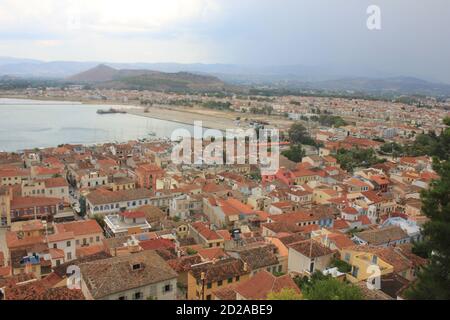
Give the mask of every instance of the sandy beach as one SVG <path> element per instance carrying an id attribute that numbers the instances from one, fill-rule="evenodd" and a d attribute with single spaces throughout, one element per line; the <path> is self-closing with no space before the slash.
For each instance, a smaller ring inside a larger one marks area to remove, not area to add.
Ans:
<path id="1" fill-rule="evenodd" d="M 242 113 L 230 111 L 225 111 L 201 108 L 197 107 L 192 108 L 188 108 L 168 106 L 156 106 L 148 108 L 148 112 L 145 112 L 145 108 L 132 103 L 121 103 L 117 101 L 88 100 L 76 101 L 69 101 L 62 99 L 31 98 L 24 96 L 0 96 L 3 98 L 29 100 L 35 103 L 48 101 L 55 102 L 60 102 L 89 105 L 102 106 L 108 106 L 125 110 L 127 113 L 139 116 L 169 121 L 190 125 L 194 125 L 194 121 L 202 121 L 202 126 L 206 128 L 222 130 L 238 128 L 245 128 L 249 125 L 243 120 L 257 120 L 268 121 L 272 125 L 265 126 L 269 128 L 286 128 L 290 126 L 293 121 L 277 116 L 272 116 Z M 240 116 L 241 121 L 240 126 L 234 121 Z"/>
<path id="2" fill-rule="evenodd" d="M 145 117 L 153 118 L 181 123 L 190 125 L 194 125 L 194 121 L 202 121 L 202 127 L 207 128 L 222 130 L 238 128 L 244 128 L 248 127 L 248 123 L 243 120 L 246 119 L 269 121 L 272 124 L 266 127 L 270 128 L 272 127 L 283 128 L 287 127 L 293 122 L 286 119 L 278 119 L 278 117 L 248 114 L 243 114 L 235 112 L 227 112 L 215 110 L 210 110 L 198 108 L 180 109 L 166 108 L 154 107 L 148 108 L 148 112 L 144 112 L 145 109 L 140 107 L 126 109 L 127 113 Z M 240 121 L 235 121 L 237 117 L 240 117 Z M 240 125 L 236 124 L 240 122 Z"/>

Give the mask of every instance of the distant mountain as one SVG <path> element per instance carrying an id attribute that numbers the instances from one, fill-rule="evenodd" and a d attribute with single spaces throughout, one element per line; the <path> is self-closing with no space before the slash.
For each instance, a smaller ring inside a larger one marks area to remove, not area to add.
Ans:
<path id="1" fill-rule="evenodd" d="M 86 83 L 101 88 L 130 89 L 162 90 L 179 91 L 207 91 L 224 89 L 228 86 L 222 81 L 216 77 L 208 75 L 203 75 L 184 72 L 168 73 L 150 70 L 134 69 L 121 69 L 119 70 L 103 64 L 101 64 L 91 69 L 66 78 L 67 82 Z"/>
<path id="2" fill-rule="evenodd" d="M 74 75 L 67 78 L 68 81 L 79 82 L 86 82 L 91 83 L 111 81 L 116 77 L 118 77 L 119 71 L 111 67 L 102 64 L 95 67 L 80 73 Z"/>
<path id="3" fill-rule="evenodd" d="M 366 78 L 348 78 L 335 80 L 331 80 L 307 83 L 299 84 L 297 85 L 307 88 L 334 91 L 346 91 L 363 92 L 371 94 L 379 94 L 383 95 L 390 94 L 397 94 L 412 95 L 416 94 L 425 95 L 450 95 L 450 85 L 430 82 L 421 79 L 410 77 L 393 77 L 389 78 L 376 79 Z"/>
<path id="4" fill-rule="evenodd" d="M 0 77 L 5 76 L 26 78 L 55 79 L 94 83 L 98 86 L 118 88 L 156 88 L 156 90 L 165 90 L 165 88 L 187 88 L 191 87 L 222 88 L 226 82 L 229 86 L 295 89 L 308 89 L 334 91 L 352 91 L 362 93 L 403 95 L 420 94 L 438 96 L 450 96 L 450 84 L 437 83 L 411 77 L 398 77 L 375 70 L 367 69 L 350 70 L 328 66 L 306 66 L 298 65 L 276 66 L 261 66 L 222 64 L 207 64 L 197 63 L 191 64 L 169 63 L 115 63 L 62 61 L 46 62 L 37 60 L 0 57 Z"/>

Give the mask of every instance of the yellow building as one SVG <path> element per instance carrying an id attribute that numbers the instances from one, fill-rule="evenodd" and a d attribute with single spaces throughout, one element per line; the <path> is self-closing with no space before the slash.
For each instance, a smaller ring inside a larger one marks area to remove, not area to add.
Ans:
<path id="1" fill-rule="evenodd" d="M 247 264 L 238 259 L 230 258 L 222 260 L 201 263 L 193 266 L 188 273 L 187 286 L 188 286 L 187 297 L 188 300 L 210 300 L 214 299 L 213 293 L 214 291 L 239 282 L 249 278 L 250 274 Z"/>
<path id="2" fill-rule="evenodd" d="M 3 226 L 10 226 L 11 224 L 11 220 L 10 203 L 12 199 L 12 191 L 9 187 L 5 186 L 1 186 L 3 187 L 0 187 L 0 227 Z"/>
<path id="3" fill-rule="evenodd" d="M 350 264 L 352 268 L 350 273 L 346 275 L 348 280 L 353 283 L 367 280 L 369 277 L 380 276 L 387 274 L 392 273 L 394 270 L 393 266 L 389 264 L 380 258 L 375 254 L 371 252 L 365 251 L 363 247 L 354 248 L 345 249 L 341 250 L 341 259 L 346 262 Z M 379 274 L 376 274 L 376 268 L 373 267 L 375 266 L 379 268 Z"/>

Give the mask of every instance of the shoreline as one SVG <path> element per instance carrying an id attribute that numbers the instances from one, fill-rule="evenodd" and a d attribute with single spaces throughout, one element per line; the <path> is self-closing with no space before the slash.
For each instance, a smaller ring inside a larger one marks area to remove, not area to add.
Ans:
<path id="1" fill-rule="evenodd" d="M 63 100 L 65 99 L 56 100 L 44 98 L 31 98 L 23 96 L 0 95 L 0 98 L 24 100 L 53 103 L 60 103 L 70 105 L 75 105 L 104 106 L 115 107 L 124 109 L 127 113 L 132 115 L 166 121 L 193 126 L 195 121 L 202 121 L 202 128 L 224 131 L 227 129 L 240 129 L 247 128 L 248 125 L 244 119 L 267 120 L 267 118 L 271 119 L 272 124 L 268 127 L 283 127 L 292 121 L 272 116 L 266 116 L 254 114 L 241 113 L 233 111 L 228 112 L 209 109 L 196 108 L 188 109 L 181 107 L 174 108 L 170 106 L 164 107 L 146 107 L 131 103 L 122 103 L 118 101 L 87 100 L 83 101 Z M 240 116 L 242 125 L 237 125 L 234 120 Z M 149 112 L 144 112 L 147 108 Z M 39 102 L 34 105 L 40 105 Z"/>

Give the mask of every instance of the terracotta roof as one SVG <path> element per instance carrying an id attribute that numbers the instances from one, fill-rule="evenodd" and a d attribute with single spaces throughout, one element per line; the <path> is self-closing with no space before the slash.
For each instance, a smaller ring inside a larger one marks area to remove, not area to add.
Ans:
<path id="1" fill-rule="evenodd" d="M 236 292 L 235 290 L 236 284 L 232 285 L 228 285 L 221 288 L 213 292 L 215 297 L 221 300 L 236 300 Z"/>
<path id="2" fill-rule="evenodd" d="M 46 188 L 64 187 L 68 187 L 69 186 L 68 183 L 65 178 L 59 177 L 55 178 L 53 178 L 45 179 L 43 180 L 45 184 Z"/>
<path id="3" fill-rule="evenodd" d="M 83 278 L 91 295 L 97 300 L 109 295 L 139 287 L 157 283 L 176 278 L 177 274 L 155 251 L 149 250 L 133 254 L 88 262 L 79 265 L 81 272 Z M 139 269 L 133 271 L 133 265 L 140 265 Z"/>
<path id="4" fill-rule="evenodd" d="M 363 240 L 371 245 L 381 245 L 389 242 L 390 241 L 394 241 L 403 239 L 408 238 L 408 234 L 404 230 L 397 226 L 387 226 L 389 227 L 375 229 L 373 230 L 367 230 L 354 234 L 359 238 Z"/>
<path id="5" fill-rule="evenodd" d="M 328 255 L 333 254 L 332 250 L 317 242 L 311 239 L 295 243 L 289 245 L 289 247 L 307 257 L 312 258 L 320 257 Z"/>
<path id="6" fill-rule="evenodd" d="M 141 211 L 124 211 L 126 212 L 121 212 L 120 215 L 126 218 L 142 218 L 146 216 L 145 212 Z"/>
<path id="7" fill-rule="evenodd" d="M 78 258 L 82 258 L 84 257 L 94 255 L 103 252 L 104 250 L 105 249 L 103 244 L 99 244 L 101 245 L 92 245 L 84 247 L 77 248 L 76 251 L 76 255 Z"/>
<path id="8" fill-rule="evenodd" d="M 341 249 L 354 246 L 355 244 L 352 240 L 345 235 L 344 234 L 340 234 L 334 233 L 336 234 L 332 234 L 328 235 L 328 238 L 330 242 L 333 242 L 338 249 Z"/>
<path id="9" fill-rule="evenodd" d="M 65 287 L 50 288 L 46 287 L 45 282 L 41 281 L 35 281 L 28 283 L 5 288 L 5 299 L 8 300 L 85 300 L 84 296 L 80 290 L 72 289 Z"/>
<path id="10" fill-rule="evenodd" d="M 175 245 L 171 240 L 165 239 L 159 238 L 161 239 L 156 239 L 144 240 L 139 242 L 139 246 L 144 250 L 166 249 L 174 249 Z"/>
<path id="11" fill-rule="evenodd" d="M 171 268 L 175 270 L 178 273 L 186 272 L 190 270 L 192 265 L 194 265 L 202 262 L 202 258 L 198 254 L 194 254 L 196 255 L 185 256 L 175 259 L 168 260 L 167 262 Z"/>
<path id="12" fill-rule="evenodd" d="M 230 232 L 227 230 L 216 230 L 217 234 L 219 234 L 225 241 L 233 239 L 231 237 L 231 236 Z"/>
<path id="13" fill-rule="evenodd" d="M 334 220 L 333 224 L 333 228 L 336 229 L 346 229 L 350 227 L 350 226 L 345 220 L 339 219 L 335 219 L 337 220 Z"/>
<path id="14" fill-rule="evenodd" d="M 262 228 L 266 228 L 273 232 L 278 233 L 286 232 L 289 233 L 296 233 L 302 231 L 301 227 L 293 223 L 281 222 L 271 222 L 273 223 L 268 223 L 262 224 Z"/>
<path id="15" fill-rule="evenodd" d="M 41 244 L 45 243 L 45 238 L 42 236 L 31 236 L 27 237 L 19 238 L 16 232 L 7 232 L 6 235 L 6 242 L 9 249 L 28 247 L 37 244 Z"/>
<path id="16" fill-rule="evenodd" d="M 200 221 L 198 221 L 190 224 L 191 228 L 195 229 L 198 233 L 202 235 L 206 240 L 218 240 L 223 238 L 218 234 L 218 233 L 213 230 L 211 230 L 209 226 L 204 223 Z"/>
<path id="17" fill-rule="evenodd" d="M 263 270 L 244 282 L 237 284 L 234 290 L 241 296 L 248 300 L 262 300 L 267 299 L 268 294 L 272 292 L 279 292 L 283 289 L 289 288 L 300 294 L 301 292 L 298 287 L 289 275 L 285 275 L 277 277 L 267 271 Z"/>
<path id="18" fill-rule="evenodd" d="M 76 236 L 87 235 L 94 234 L 103 233 L 103 231 L 99 224 L 98 224 L 96 220 L 91 219 L 89 220 L 77 221 L 65 223 L 60 223 L 56 224 L 57 231 L 62 233 L 65 232 L 71 232 Z"/>
<path id="19" fill-rule="evenodd" d="M 74 239 L 74 233 L 72 232 L 57 232 L 57 233 L 47 236 L 47 241 L 50 242 L 57 242 L 72 239 Z"/>
<path id="20" fill-rule="evenodd" d="M 197 250 L 198 255 L 202 257 L 204 260 L 211 261 L 215 259 L 220 259 L 228 256 L 222 248 L 216 248 L 204 248 Z"/>
<path id="21" fill-rule="evenodd" d="M 60 204 L 62 204 L 62 200 L 58 198 L 44 197 L 22 197 L 18 196 L 13 198 L 11 201 L 11 208 L 12 210 L 36 207 L 45 206 L 56 206 Z"/>
<path id="22" fill-rule="evenodd" d="M 278 214 L 280 215 L 271 215 L 269 218 L 275 222 L 281 222 L 297 224 L 303 222 L 307 222 L 319 220 L 314 215 L 304 211 L 297 211 L 297 212 Z"/>
<path id="23" fill-rule="evenodd" d="M 255 270 L 266 267 L 276 265 L 279 263 L 277 256 L 274 252 L 276 248 L 273 244 L 262 246 L 258 246 L 258 247 L 241 250 L 238 251 L 239 256 L 243 261 L 247 263 L 251 270 Z"/>
<path id="24" fill-rule="evenodd" d="M 50 254 L 52 259 L 64 259 L 65 255 L 64 251 L 62 249 L 58 249 L 50 248 L 49 251 Z"/>
<path id="25" fill-rule="evenodd" d="M 232 258 L 228 258 L 226 259 L 220 260 L 214 263 L 213 262 L 200 264 L 193 266 L 190 272 L 196 280 L 201 280 L 201 273 L 204 272 L 205 274 L 205 280 L 208 282 L 215 282 L 223 280 L 250 273 L 244 270 L 244 264 L 241 260 Z"/>

